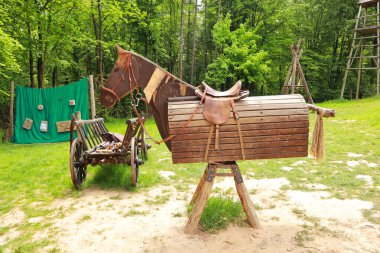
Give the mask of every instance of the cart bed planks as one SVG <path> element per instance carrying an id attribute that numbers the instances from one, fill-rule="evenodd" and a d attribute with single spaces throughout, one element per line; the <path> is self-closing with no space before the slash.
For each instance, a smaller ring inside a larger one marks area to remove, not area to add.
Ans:
<path id="1" fill-rule="evenodd" d="M 245 154 L 245 160 L 298 157 L 304 157 L 308 155 L 309 119 L 308 108 L 303 97 L 298 95 L 291 95 L 249 97 L 235 103 L 239 114 Z M 195 97 L 169 98 L 168 109 L 169 131 L 171 135 L 177 135 L 170 141 L 173 163 L 181 163 L 222 162 L 243 160 L 241 150 L 237 125 L 231 111 L 229 120 L 219 128 L 219 149 L 215 149 L 215 131 L 211 138 L 211 143 L 206 161 L 205 154 L 210 133 L 211 124 L 204 119 L 202 105 L 189 123 L 187 127 L 183 127 L 198 105 L 199 99 Z"/>

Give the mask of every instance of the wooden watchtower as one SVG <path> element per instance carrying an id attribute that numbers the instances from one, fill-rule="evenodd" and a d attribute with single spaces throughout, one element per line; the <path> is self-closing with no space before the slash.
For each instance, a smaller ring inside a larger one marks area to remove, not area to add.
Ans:
<path id="1" fill-rule="evenodd" d="M 347 78 L 350 71 L 357 71 L 356 95 L 356 99 L 358 99 L 363 70 L 367 71 L 376 71 L 377 75 L 377 95 L 379 95 L 380 71 L 380 0 L 359 0 L 359 8 L 354 31 L 354 35 L 346 68 L 341 91 L 341 98 L 343 98 L 346 86 Z"/>

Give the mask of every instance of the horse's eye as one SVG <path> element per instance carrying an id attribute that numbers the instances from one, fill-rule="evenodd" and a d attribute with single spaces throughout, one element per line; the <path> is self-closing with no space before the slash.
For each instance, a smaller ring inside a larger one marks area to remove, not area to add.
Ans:
<path id="1" fill-rule="evenodd" d="M 119 68 L 115 68 L 114 71 L 114 72 L 118 72 L 119 70 Z"/>

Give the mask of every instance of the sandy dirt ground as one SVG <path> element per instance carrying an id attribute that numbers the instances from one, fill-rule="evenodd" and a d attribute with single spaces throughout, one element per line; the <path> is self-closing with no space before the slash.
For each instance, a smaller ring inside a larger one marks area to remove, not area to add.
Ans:
<path id="1" fill-rule="evenodd" d="M 372 208 L 372 203 L 355 199 L 341 200 L 332 198 L 324 185 L 308 185 L 311 191 L 282 190 L 290 183 L 284 178 L 256 180 L 245 178 L 245 183 L 255 204 L 261 207 L 257 212 L 263 229 L 253 229 L 247 226 L 233 225 L 214 234 L 199 231 L 191 236 L 183 233 L 187 218 L 186 207 L 196 186 L 190 185 L 189 190 L 180 192 L 171 186 L 165 186 L 135 193 L 109 190 L 87 189 L 78 197 L 56 200 L 51 207 L 55 212 L 48 219 L 53 224 L 48 230 L 40 231 L 33 236 L 36 241 L 53 235 L 57 245 L 51 245 L 46 248 L 47 252 L 53 247 L 63 252 L 218 252 L 380 252 L 380 226 L 369 222 L 363 218 L 363 210 Z M 229 189 L 234 189 L 233 178 L 217 178 L 214 187 L 215 192 L 225 191 L 232 192 L 237 199 L 237 194 Z M 1 219 L 1 226 L 10 225 L 5 222 L 24 222 L 26 218 L 21 210 L 13 210 Z M 0 237 L 0 242 L 18 235 L 12 230 Z M 173 172 L 160 172 L 169 180 Z M 41 222 L 42 218 L 36 217 L 32 222 Z"/>

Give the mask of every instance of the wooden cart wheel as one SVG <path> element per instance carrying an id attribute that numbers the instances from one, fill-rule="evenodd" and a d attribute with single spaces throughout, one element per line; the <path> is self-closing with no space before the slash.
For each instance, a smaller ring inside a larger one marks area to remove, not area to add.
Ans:
<path id="1" fill-rule="evenodd" d="M 141 135 L 141 157 L 143 161 L 149 160 L 148 159 L 148 147 L 146 142 L 144 130 Z"/>
<path id="2" fill-rule="evenodd" d="M 83 158 L 84 147 L 82 142 L 77 138 L 72 142 L 70 154 L 70 172 L 72 181 L 74 185 L 79 190 L 81 186 L 84 181 L 85 181 L 87 173 L 87 167 Z"/>
<path id="3" fill-rule="evenodd" d="M 138 152 L 138 146 L 136 142 L 135 137 L 132 137 L 131 139 L 130 152 L 130 159 L 131 165 L 130 163 L 131 169 L 132 183 L 133 187 L 137 185 L 139 169 Z"/>

